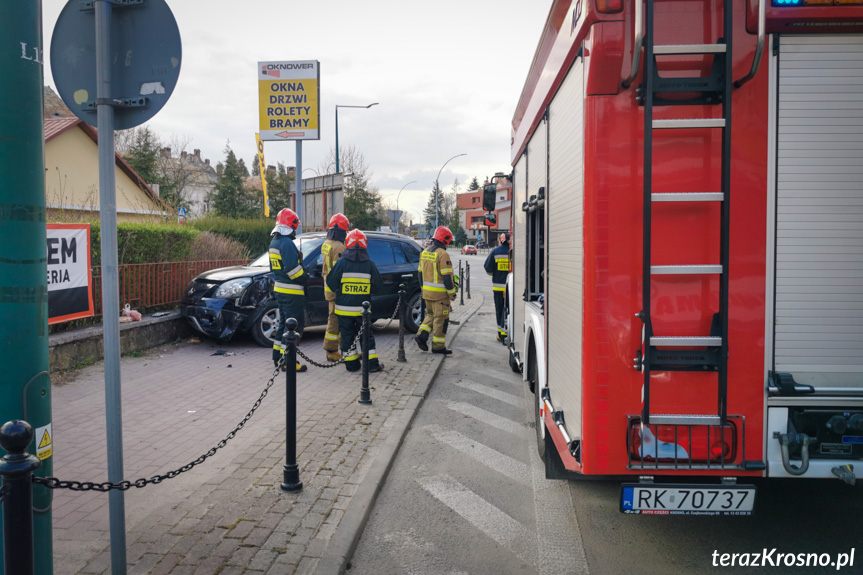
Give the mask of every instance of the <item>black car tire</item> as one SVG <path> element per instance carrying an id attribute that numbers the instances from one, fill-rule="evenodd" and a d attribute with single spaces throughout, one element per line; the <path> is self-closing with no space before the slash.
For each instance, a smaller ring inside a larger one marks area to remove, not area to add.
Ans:
<path id="1" fill-rule="evenodd" d="M 251 327 L 251 332 L 253 337 L 258 344 L 264 347 L 271 348 L 277 342 L 273 337 L 278 328 L 278 324 L 280 319 L 280 315 L 277 302 L 274 299 L 269 301 L 266 308 Z M 305 322 L 308 326 L 310 322 L 307 308 L 305 311 Z M 299 335 L 302 337 L 302 330 Z"/>
<path id="2" fill-rule="evenodd" d="M 264 311 L 258 318 L 252 326 L 251 331 L 253 337 L 258 344 L 264 347 L 272 348 L 275 341 L 272 337 L 278 328 L 279 316 L 278 304 L 275 300 L 271 300 Z"/>
<path id="3" fill-rule="evenodd" d="M 411 333 L 415 333 L 418 331 L 423 319 L 420 315 L 421 311 L 421 292 L 417 291 L 407 297 L 407 305 L 402 314 L 402 320 L 404 323 L 405 331 Z"/>

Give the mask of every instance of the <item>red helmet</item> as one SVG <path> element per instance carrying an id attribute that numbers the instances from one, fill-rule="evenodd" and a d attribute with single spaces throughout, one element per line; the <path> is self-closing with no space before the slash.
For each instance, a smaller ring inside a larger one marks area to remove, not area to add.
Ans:
<path id="1" fill-rule="evenodd" d="M 349 232 L 346 237 L 345 243 L 345 247 L 348 248 L 357 247 L 365 249 L 368 247 L 368 241 L 366 236 L 361 230 L 356 229 Z"/>
<path id="2" fill-rule="evenodd" d="M 350 223 L 347 217 L 340 213 L 335 213 L 331 218 L 329 222 L 328 229 L 339 228 L 347 232 L 350 228 Z"/>
<path id="3" fill-rule="evenodd" d="M 445 226 L 440 226 L 434 231 L 433 239 L 439 241 L 445 245 L 449 245 L 453 240 L 453 235 L 449 228 Z"/>
<path id="4" fill-rule="evenodd" d="M 297 214 L 292 210 L 288 208 L 284 208 L 277 214 L 276 221 L 277 225 L 290 227 L 291 229 L 296 230 L 300 224 L 300 220 Z"/>

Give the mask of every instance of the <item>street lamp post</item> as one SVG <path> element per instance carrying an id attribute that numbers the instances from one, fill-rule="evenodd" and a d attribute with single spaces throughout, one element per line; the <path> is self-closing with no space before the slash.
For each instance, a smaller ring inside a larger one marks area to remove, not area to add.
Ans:
<path id="1" fill-rule="evenodd" d="M 438 181 L 440 174 L 445 166 L 453 159 L 458 157 L 467 155 L 466 153 L 462 153 L 452 157 L 445 162 L 439 171 L 437 176 L 435 180 L 435 229 L 439 228 L 439 202 L 438 198 L 439 190 L 439 185 Z"/>
<path id="2" fill-rule="evenodd" d="M 373 103 L 366 106 L 350 105 L 335 105 L 335 137 L 336 159 L 336 173 L 339 173 L 340 160 L 339 155 L 338 130 L 338 108 L 369 108 L 375 105 L 378 105 L 378 103 Z"/>
<path id="3" fill-rule="evenodd" d="M 398 206 L 399 198 L 401 193 L 406 187 L 406 186 L 416 182 L 417 181 L 412 181 L 407 183 L 401 188 L 397 194 L 396 207 L 396 212 L 400 211 L 399 210 Z M 397 232 L 398 230 L 397 220 L 395 227 Z"/>

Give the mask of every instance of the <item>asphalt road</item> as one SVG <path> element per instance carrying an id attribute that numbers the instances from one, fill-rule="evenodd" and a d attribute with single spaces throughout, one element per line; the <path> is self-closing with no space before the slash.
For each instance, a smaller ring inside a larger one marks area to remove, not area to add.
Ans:
<path id="1" fill-rule="evenodd" d="M 490 280 L 481 267 L 484 256 L 465 256 L 464 261 L 472 263 L 471 296 L 485 295 L 486 305 L 463 326 L 453 346 L 457 352 L 446 360 L 408 434 L 379 497 L 351 563 L 350 575 L 394 573 L 424 574 L 541 573 L 584 573 L 585 561 L 566 482 L 548 482 L 535 450 L 535 437 L 522 377 L 509 369 L 505 347 L 497 342 Z"/>
<path id="2" fill-rule="evenodd" d="M 855 561 L 837 572 L 863 574 L 863 484 L 852 488 L 835 480 L 757 480 L 758 500 L 754 517 L 634 517 L 619 513 L 620 481 L 547 481 L 536 453 L 532 416 L 532 394 L 507 365 L 505 349 L 494 341 L 494 324 L 490 285 L 481 267 L 484 255 L 463 257 L 473 265 L 472 292 L 487 294 L 486 306 L 463 328 L 455 344 L 456 354 L 447 358 L 398 455 L 351 562 L 350 574 L 452 574 L 567 573 L 665 575 L 704 573 L 837 573 L 836 560 L 848 561 L 853 549 Z M 818 554 L 825 566 L 786 566 L 780 554 Z M 749 554 L 741 568 L 739 555 L 733 567 L 720 565 L 725 554 Z"/>

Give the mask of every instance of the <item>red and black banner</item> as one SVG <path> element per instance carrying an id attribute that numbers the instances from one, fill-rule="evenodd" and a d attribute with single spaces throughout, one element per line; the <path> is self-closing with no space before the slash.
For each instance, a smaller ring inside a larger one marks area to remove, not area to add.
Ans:
<path id="1" fill-rule="evenodd" d="M 47 286 L 48 292 L 49 324 L 53 324 L 94 315 L 92 280 L 90 254 L 90 224 L 71 224 L 47 223 Z"/>

